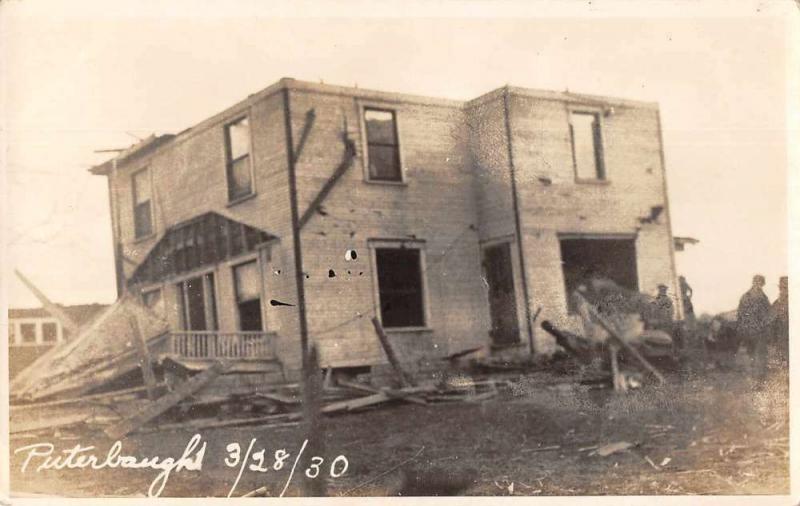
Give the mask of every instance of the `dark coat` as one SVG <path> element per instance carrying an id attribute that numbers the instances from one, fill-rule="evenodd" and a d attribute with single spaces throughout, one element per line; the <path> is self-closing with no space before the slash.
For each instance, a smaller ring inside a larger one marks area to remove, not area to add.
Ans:
<path id="1" fill-rule="evenodd" d="M 752 288 L 741 297 L 737 312 L 737 331 L 741 337 L 757 337 L 758 334 L 765 331 L 769 321 L 770 303 L 767 297 L 761 289 Z"/>

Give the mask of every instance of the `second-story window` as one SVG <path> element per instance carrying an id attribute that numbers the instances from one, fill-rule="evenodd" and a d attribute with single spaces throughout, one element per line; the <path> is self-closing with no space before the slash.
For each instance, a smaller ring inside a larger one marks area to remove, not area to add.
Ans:
<path id="1" fill-rule="evenodd" d="M 364 119 L 367 141 L 367 158 L 369 169 L 369 179 L 376 181 L 402 181 L 399 147 L 395 111 L 366 108 L 364 112 Z"/>
<path id="2" fill-rule="evenodd" d="M 135 237 L 139 238 L 151 235 L 153 231 L 151 201 L 152 192 L 151 189 L 151 183 L 148 169 L 137 171 L 132 178 L 134 210 L 134 219 Z"/>
<path id="3" fill-rule="evenodd" d="M 600 117 L 599 113 L 584 111 L 570 111 L 570 128 L 574 169 L 577 180 L 602 180 L 606 178 L 603 154 Z"/>
<path id="4" fill-rule="evenodd" d="M 227 125 L 225 130 L 226 142 L 226 169 L 229 201 L 235 201 L 253 193 L 252 174 L 250 156 L 250 136 L 249 119 L 245 117 Z"/>

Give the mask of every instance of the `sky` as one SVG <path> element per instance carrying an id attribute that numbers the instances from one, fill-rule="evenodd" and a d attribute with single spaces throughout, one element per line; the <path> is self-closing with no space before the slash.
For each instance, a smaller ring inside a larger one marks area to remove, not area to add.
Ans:
<path id="1" fill-rule="evenodd" d="M 114 301 L 115 295 L 112 242 L 105 177 L 89 175 L 87 169 L 111 156 L 96 150 L 123 148 L 153 133 L 176 133 L 220 111 L 283 77 L 466 100 L 504 85 L 579 92 L 653 101 L 660 103 L 673 234 L 698 238 L 700 243 L 675 254 L 678 270 L 693 285 L 696 311 L 717 312 L 733 308 L 755 272 L 767 276 L 767 294 L 774 299 L 778 277 L 788 273 L 788 153 L 787 110 L 790 52 L 789 24 L 764 2 L 736 11 L 704 12 L 701 17 L 687 17 L 684 10 L 666 10 L 671 17 L 653 17 L 664 4 L 654 4 L 638 12 L 599 8 L 561 12 L 505 9 L 476 11 L 479 1 L 460 11 L 455 3 L 437 2 L 431 12 L 410 8 L 385 17 L 365 9 L 323 8 L 285 17 L 287 4 L 228 2 L 225 10 L 173 2 L 168 8 L 145 2 L 104 9 L 98 4 L 70 3 L 68 12 L 51 2 L 4 2 L 0 9 L 2 19 L 4 224 L 5 257 L 2 276 L 9 307 L 35 307 L 39 303 L 10 272 L 19 268 L 52 299 L 65 304 Z M 350 12 L 367 13 L 369 17 L 347 18 Z"/>

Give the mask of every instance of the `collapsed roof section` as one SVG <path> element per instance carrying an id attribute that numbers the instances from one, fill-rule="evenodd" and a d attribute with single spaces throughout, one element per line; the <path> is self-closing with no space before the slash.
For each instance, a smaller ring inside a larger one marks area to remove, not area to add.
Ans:
<path id="1" fill-rule="evenodd" d="M 103 380 L 107 381 L 139 366 L 136 339 L 145 339 L 149 345 L 166 335 L 168 328 L 167 322 L 139 302 L 135 296 L 127 295 L 106 309 L 86 327 L 82 328 L 77 337 L 54 347 L 18 374 L 12 381 L 10 391 L 14 397 L 33 400 L 67 392 L 80 394 L 90 390 Z"/>
<path id="2" fill-rule="evenodd" d="M 234 257 L 255 251 L 258 247 L 278 238 L 271 234 L 214 212 L 208 212 L 169 228 L 134 272 L 128 282 L 129 285 L 157 282 L 176 275 L 219 263 Z"/>

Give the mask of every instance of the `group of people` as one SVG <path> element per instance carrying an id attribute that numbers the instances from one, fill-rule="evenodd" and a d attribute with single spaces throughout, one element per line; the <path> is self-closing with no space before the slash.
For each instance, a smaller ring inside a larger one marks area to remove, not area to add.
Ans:
<path id="1" fill-rule="evenodd" d="M 766 283 L 764 276 L 760 275 L 754 275 L 751 288 L 741 296 L 737 310 L 736 332 L 739 340 L 745 344 L 749 356 L 757 379 L 762 379 L 766 376 L 769 351 L 772 348 L 775 358 L 783 365 L 788 365 L 789 324 L 788 319 L 788 276 L 781 277 L 779 283 L 779 296 L 771 305 L 763 289 Z"/>
<path id="2" fill-rule="evenodd" d="M 689 343 L 684 341 L 697 333 L 692 297 L 694 292 L 683 276 L 679 278 L 680 294 L 684 317 L 683 321 L 676 321 L 675 305 L 666 285 L 658 285 L 658 295 L 653 297 L 620 287 L 616 283 L 592 270 L 585 278 L 577 290 L 585 299 L 595 304 L 599 312 L 615 323 L 621 335 L 643 343 L 658 342 L 660 337 L 669 336 L 674 350 L 679 350 Z M 745 345 L 755 378 L 760 380 L 766 378 L 768 358 L 771 354 L 781 366 L 788 365 L 788 347 L 789 337 L 788 276 L 781 277 L 779 283 L 779 296 L 771 304 L 763 289 L 766 280 L 761 274 L 753 277 L 752 287 L 740 298 L 736 319 L 725 328 L 732 336 L 730 353 L 735 354 L 741 344 Z M 578 304 L 578 312 L 582 317 L 587 338 L 591 340 L 604 340 L 605 332 Z M 631 319 L 621 318 L 625 315 L 639 315 L 641 324 L 637 327 Z"/>

